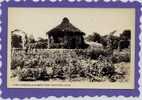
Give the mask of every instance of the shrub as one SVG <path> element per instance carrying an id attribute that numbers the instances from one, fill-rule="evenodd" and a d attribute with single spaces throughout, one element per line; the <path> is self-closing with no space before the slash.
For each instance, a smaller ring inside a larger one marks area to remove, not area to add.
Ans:
<path id="1" fill-rule="evenodd" d="M 20 70 L 18 75 L 20 76 L 18 76 L 19 80 L 24 81 L 29 81 L 42 80 L 49 80 L 49 78 L 50 78 L 52 74 L 51 75 L 52 71 L 51 73 L 49 72 L 48 71 L 46 68 L 23 68 L 22 70 L 21 68 L 21 72 Z"/>
<path id="2" fill-rule="evenodd" d="M 99 48 L 94 48 L 96 49 L 87 49 L 87 53 L 86 51 L 87 56 L 91 58 L 92 59 L 97 59 L 100 55 L 104 55 L 104 50 Z"/>
<path id="3" fill-rule="evenodd" d="M 121 51 L 114 51 L 113 56 L 112 54 L 112 59 L 113 63 L 127 62 L 130 62 L 130 51 L 124 50 L 123 51 L 119 52 Z"/>
<path id="4" fill-rule="evenodd" d="M 17 68 L 18 66 L 23 67 L 24 63 L 25 62 L 21 59 L 12 59 L 11 62 L 11 69 L 13 69 L 13 70 Z"/>
<path id="5" fill-rule="evenodd" d="M 36 76 L 34 76 L 35 74 L 35 70 L 33 69 L 27 68 L 23 68 L 20 72 L 19 70 L 18 78 L 19 80 L 24 81 L 32 81 L 36 80 Z"/>
<path id="6" fill-rule="evenodd" d="M 88 74 L 87 74 L 91 82 L 92 81 L 104 81 L 105 76 L 106 77 L 110 78 L 113 74 L 114 75 L 115 72 L 115 68 L 111 61 L 107 58 L 103 56 L 100 56 L 98 59 L 98 61 L 93 63 L 93 64 L 89 66 L 88 70 Z"/>

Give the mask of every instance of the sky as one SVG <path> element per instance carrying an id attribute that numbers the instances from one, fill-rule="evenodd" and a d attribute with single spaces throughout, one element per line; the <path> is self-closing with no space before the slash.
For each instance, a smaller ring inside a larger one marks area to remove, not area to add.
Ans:
<path id="1" fill-rule="evenodd" d="M 36 39 L 39 37 L 46 38 L 46 32 L 47 32 L 55 27 L 61 23 L 63 18 L 67 16 L 71 23 L 82 31 L 86 33 L 86 36 L 93 33 L 93 32 L 97 32 L 101 34 L 101 35 L 105 35 L 108 34 L 113 31 L 116 30 L 116 35 L 118 35 L 124 31 L 122 30 L 129 29 L 133 32 L 134 32 L 135 18 L 135 9 L 131 8 L 106 8 L 17 8 L 11 7 L 13 8 L 8 8 L 8 33 L 10 34 L 12 30 L 18 29 L 22 30 L 30 35 L 33 35 Z"/>

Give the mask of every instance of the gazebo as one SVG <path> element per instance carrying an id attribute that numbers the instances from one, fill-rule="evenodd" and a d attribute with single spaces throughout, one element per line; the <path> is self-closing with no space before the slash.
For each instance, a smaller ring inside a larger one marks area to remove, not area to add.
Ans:
<path id="1" fill-rule="evenodd" d="M 46 33 L 48 36 L 48 48 L 63 48 L 67 49 L 84 48 L 86 47 L 86 44 L 85 44 L 83 36 L 86 34 L 80 30 L 70 23 L 69 19 L 66 17 L 64 17 L 61 23 L 62 24 L 60 24 Z"/>

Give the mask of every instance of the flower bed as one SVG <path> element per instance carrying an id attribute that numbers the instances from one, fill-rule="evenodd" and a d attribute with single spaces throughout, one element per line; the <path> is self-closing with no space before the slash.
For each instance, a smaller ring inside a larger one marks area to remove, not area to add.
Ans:
<path id="1" fill-rule="evenodd" d="M 117 80 L 117 78 L 114 78 L 115 76 L 119 74 L 120 73 L 115 71 L 117 71 L 113 63 L 110 59 L 110 58 L 102 56 L 103 50 L 99 52 L 95 59 L 89 56 L 90 52 L 93 52 L 95 56 L 95 50 L 94 51 L 89 50 L 85 49 L 57 49 L 37 49 L 39 50 L 28 51 L 30 52 L 26 53 L 23 51 L 13 52 L 12 57 L 11 65 L 11 69 L 14 70 L 14 69 L 18 71 L 17 73 L 17 77 L 19 77 L 19 80 L 26 81 L 45 80 L 50 80 L 50 79 L 54 80 L 58 79 L 63 80 L 73 81 L 73 80 L 77 79 L 81 81 L 83 79 L 88 80 L 88 78 L 90 82 L 97 81 L 104 81 L 107 79 L 112 82 L 118 81 Z M 121 77 L 123 75 L 120 75 L 120 79 Z M 128 73 L 124 73 L 122 74 L 126 74 Z M 96 50 L 96 51 L 100 51 L 98 50 Z"/>

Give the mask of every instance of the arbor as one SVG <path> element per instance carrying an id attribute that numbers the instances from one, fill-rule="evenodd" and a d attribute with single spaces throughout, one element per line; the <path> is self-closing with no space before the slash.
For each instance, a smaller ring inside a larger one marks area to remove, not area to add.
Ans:
<path id="1" fill-rule="evenodd" d="M 22 36 L 16 35 L 17 34 L 12 34 L 11 39 L 11 44 L 12 48 L 22 48 Z"/>

